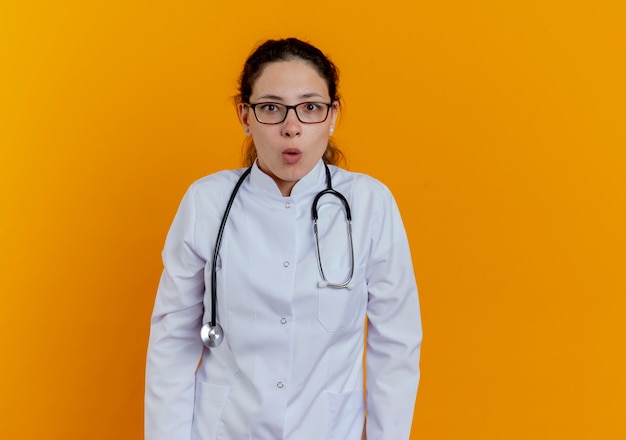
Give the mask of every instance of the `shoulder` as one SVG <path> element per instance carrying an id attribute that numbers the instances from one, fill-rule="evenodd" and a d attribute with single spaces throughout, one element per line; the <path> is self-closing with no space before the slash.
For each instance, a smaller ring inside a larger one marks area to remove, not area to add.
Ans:
<path id="1" fill-rule="evenodd" d="M 241 175 L 245 172 L 246 168 L 225 170 L 214 173 L 201 178 L 193 182 L 188 188 L 184 195 L 180 204 L 180 209 L 184 209 L 194 211 L 196 216 L 204 216 L 216 210 L 221 209 L 226 203 L 236 183 Z"/>
<path id="2" fill-rule="evenodd" d="M 233 186 L 246 170 L 246 168 L 238 168 L 240 169 L 228 170 L 223 170 L 203 177 L 195 181 L 190 185 L 190 189 L 195 192 L 212 191 L 221 187 L 228 186 Z"/>
<path id="3" fill-rule="evenodd" d="M 203 177 L 193 182 L 189 187 L 187 193 L 194 198 L 222 200 L 220 199 L 225 198 L 231 193 L 233 188 L 241 176 L 246 170 L 246 168 L 238 168 L 240 169 L 227 170 L 223 170 Z"/>
<path id="4" fill-rule="evenodd" d="M 341 186 L 355 197 L 359 197 L 366 196 L 370 198 L 380 199 L 384 200 L 389 199 L 393 199 L 393 195 L 387 186 L 379 180 L 367 174 L 349 171 L 335 166 L 329 166 L 331 170 L 333 185 Z"/>

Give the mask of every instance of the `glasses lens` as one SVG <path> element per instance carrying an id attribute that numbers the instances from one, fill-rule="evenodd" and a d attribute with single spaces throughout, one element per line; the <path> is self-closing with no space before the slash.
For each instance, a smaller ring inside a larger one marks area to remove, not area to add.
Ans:
<path id="1" fill-rule="evenodd" d="M 319 123 L 324 121 L 327 117 L 329 111 L 329 107 L 326 103 L 308 102 L 297 104 L 296 109 L 297 115 L 302 122 L 307 123 Z"/>
<path id="2" fill-rule="evenodd" d="M 274 124 L 282 122 L 283 119 L 285 119 L 286 107 L 283 105 L 275 103 L 264 103 L 262 104 L 255 104 L 254 111 L 256 116 L 259 122 L 269 124 Z"/>

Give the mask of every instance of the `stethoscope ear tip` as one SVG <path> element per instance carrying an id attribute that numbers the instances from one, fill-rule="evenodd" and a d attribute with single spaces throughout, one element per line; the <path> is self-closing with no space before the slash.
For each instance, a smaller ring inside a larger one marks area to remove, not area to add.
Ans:
<path id="1" fill-rule="evenodd" d="M 318 286 L 319 288 L 323 288 L 328 287 L 328 282 L 323 280 L 322 280 L 318 282 Z"/>

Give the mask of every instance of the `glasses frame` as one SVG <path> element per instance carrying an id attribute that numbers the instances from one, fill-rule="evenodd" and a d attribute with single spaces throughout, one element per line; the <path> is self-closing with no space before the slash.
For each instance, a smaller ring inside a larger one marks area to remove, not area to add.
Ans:
<path id="1" fill-rule="evenodd" d="M 325 122 L 328 118 L 329 113 L 333 103 L 320 102 L 314 101 L 305 101 L 307 102 L 302 102 L 295 105 L 288 105 L 280 103 L 274 102 L 244 103 L 252 109 L 254 115 L 256 120 L 261 124 L 266 125 L 275 125 L 282 124 L 286 119 L 290 110 L 293 109 L 296 116 L 299 122 L 305 124 L 317 124 Z M 260 121 L 256 113 L 256 105 L 266 105 L 268 104 L 281 106 L 286 108 L 286 111 L 284 117 L 281 121 L 277 122 L 264 122 Z M 304 105 L 305 104 L 310 104 L 327 105 L 327 112 L 323 120 L 316 122 L 307 122 L 302 120 L 298 114 L 297 107 Z"/>

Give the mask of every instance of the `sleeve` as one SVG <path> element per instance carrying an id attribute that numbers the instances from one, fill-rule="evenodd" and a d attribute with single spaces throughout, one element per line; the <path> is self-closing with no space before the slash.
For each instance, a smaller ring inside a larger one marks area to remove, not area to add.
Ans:
<path id="1" fill-rule="evenodd" d="M 204 280 L 203 273 L 205 262 L 194 250 L 194 238 L 196 219 L 196 210 L 192 187 L 184 196 L 166 239 L 162 255 L 164 268 L 159 284 L 152 316 L 146 366 L 145 413 L 145 440 L 179 440 L 190 439 L 193 416 L 195 385 L 195 372 L 201 357 L 202 345 L 199 335 L 203 311 Z"/>
<path id="2" fill-rule="evenodd" d="M 367 311 L 368 319 L 366 357 L 367 420 L 366 425 L 367 438 L 377 440 L 394 440 L 409 439 L 420 373 L 419 367 L 422 332 L 418 295 L 408 242 L 397 205 L 388 191 L 387 196 L 382 210 L 375 216 L 369 261 L 367 271 L 369 293 Z"/>

